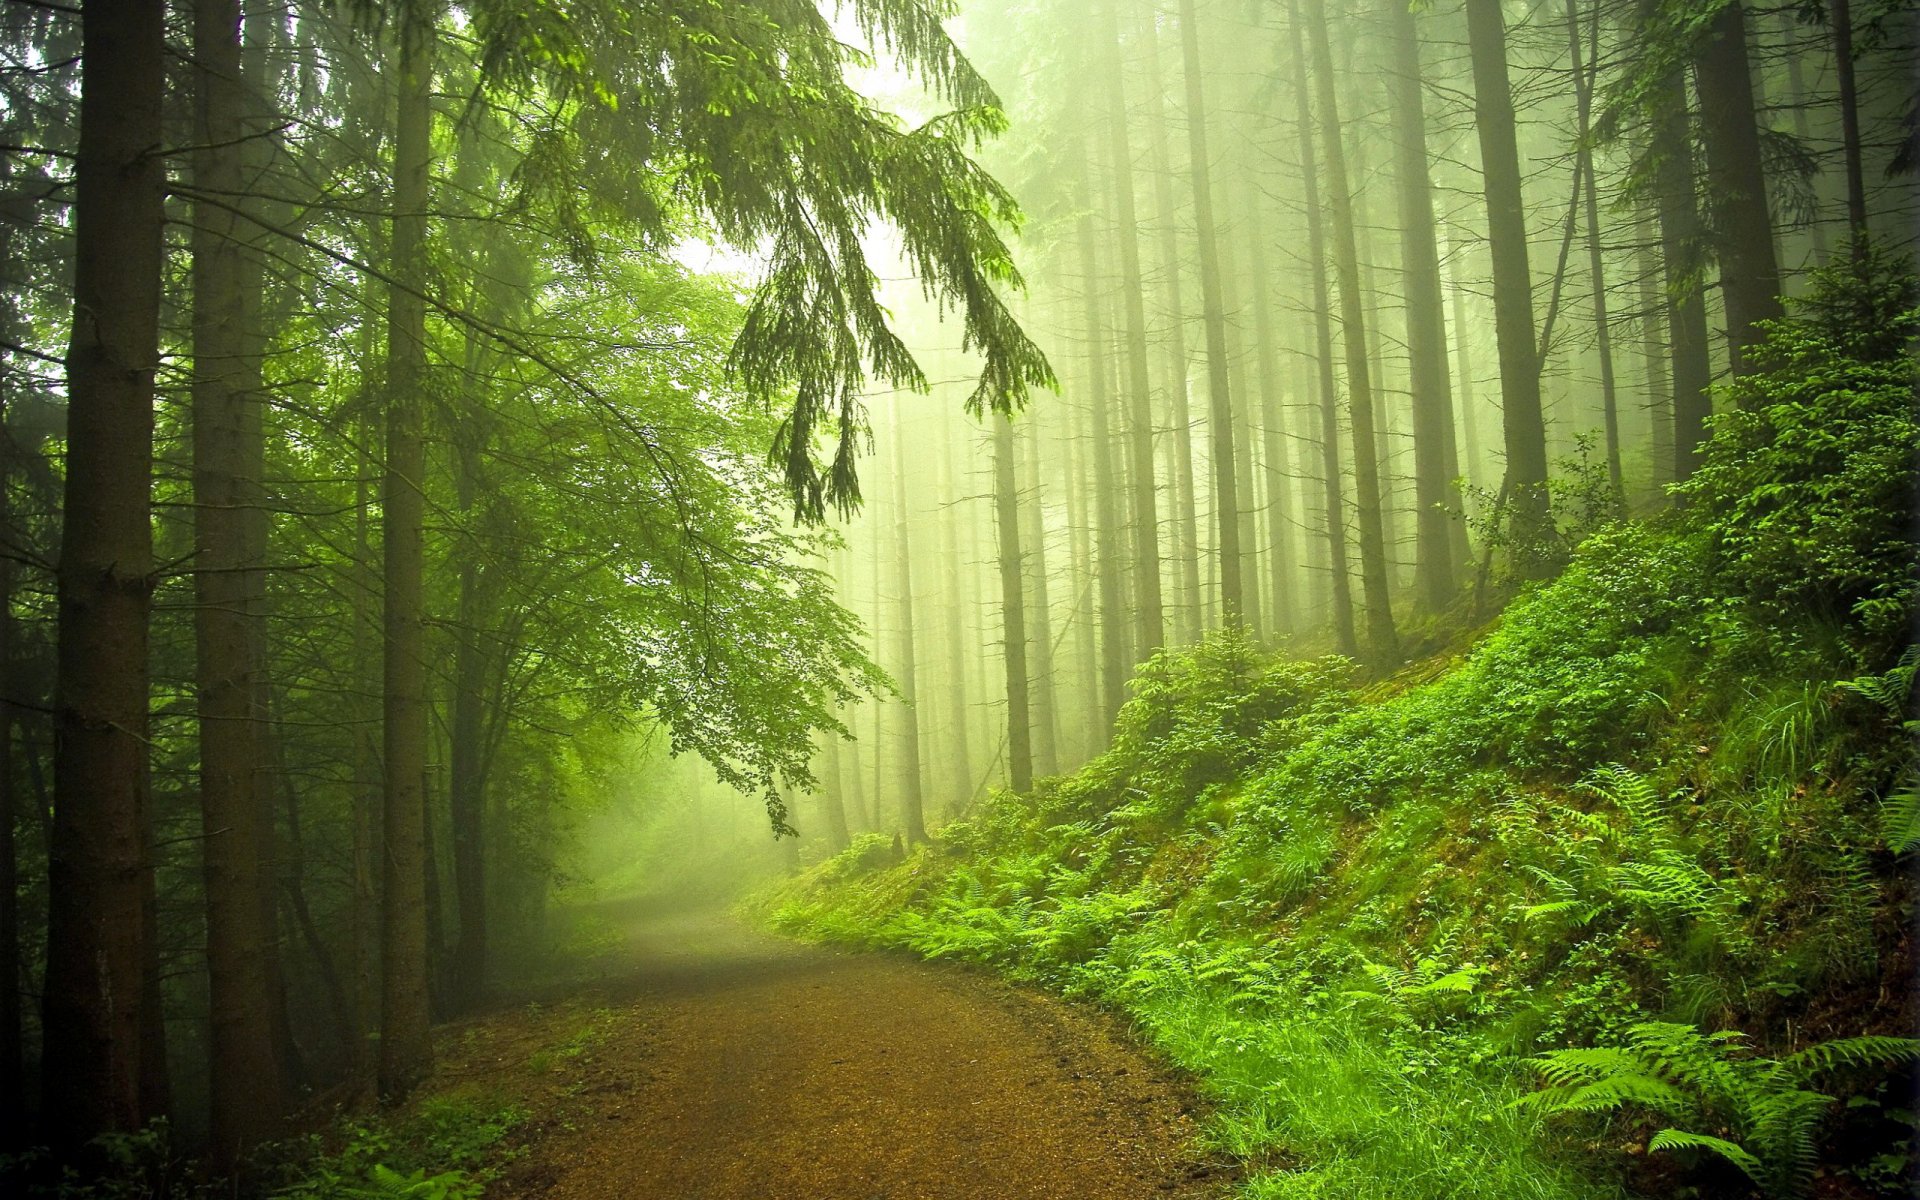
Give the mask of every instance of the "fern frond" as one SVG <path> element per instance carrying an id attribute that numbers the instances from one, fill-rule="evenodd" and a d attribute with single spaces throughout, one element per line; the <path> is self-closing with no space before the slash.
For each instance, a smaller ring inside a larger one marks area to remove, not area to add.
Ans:
<path id="1" fill-rule="evenodd" d="M 1871 1035 L 1833 1040 L 1811 1046 L 1782 1060 L 1782 1065 L 1799 1078 L 1807 1078 L 1817 1074 L 1838 1069 L 1870 1069 L 1887 1068 L 1920 1060 L 1920 1040 L 1902 1037 Z"/>
<path id="2" fill-rule="evenodd" d="M 1674 1129 L 1664 1129 L 1653 1135 L 1648 1144 L 1649 1150 L 1704 1150 L 1721 1156 L 1739 1168 L 1757 1183 L 1764 1183 L 1764 1171 L 1758 1159 L 1737 1143 L 1713 1136 Z"/>
<path id="3" fill-rule="evenodd" d="M 1882 839 L 1887 849 L 1896 854 L 1905 854 L 1920 844 L 1920 776 L 1909 776 L 1905 782 L 1899 785 L 1881 801 L 1879 811 Z"/>

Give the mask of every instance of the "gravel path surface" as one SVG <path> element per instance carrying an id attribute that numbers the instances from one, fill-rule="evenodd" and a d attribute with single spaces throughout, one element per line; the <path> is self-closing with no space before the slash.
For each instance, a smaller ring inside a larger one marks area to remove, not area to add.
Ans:
<path id="1" fill-rule="evenodd" d="M 552 1121 L 492 1194 L 576 1200 L 1074 1200 L 1220 1196 L 1230 1182 L 1224 1169 L 1193 1152 L 1194 1110 L 1190 1093 L 1098 1013 L 1010 987 L 984 974 L 890 955 L 852 953 L 788 942 L 749 930 L 717 909 L 674 912 L 633 903 L 604 911 L 629 936 L 631 972 L 604 981 L 596 1044 L 567 1088 L 566 1119 Z M 516 1053 L 496 1037 L 468 1037 L 494 1062 Z"/>

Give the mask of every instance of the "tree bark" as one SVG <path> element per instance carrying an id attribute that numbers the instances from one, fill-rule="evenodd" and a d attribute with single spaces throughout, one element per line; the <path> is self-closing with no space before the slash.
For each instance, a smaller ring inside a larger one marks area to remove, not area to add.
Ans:
<path id="1" fill-rule="evenodd" d="M 1034 733 L 1034 767 L 1037 775 L 1048 776 L 1060 771 L 1057 722 L 1057 695 L 1054 684 L 1050 581 L 1048 576 L 1040 465 L 1039 420 L 1037 412 L 1028 422 L 1019 442 L 1021 451 L 1020 504 L 1022 527 L 1023 572 L 1029 585 L 1027 610 L 1032 672 L 1031 723 Z"/>
<path id="2" fill-rule="evenodd" d="M 1625 495 L 1622 471 L 1621 437 L 1606 290 L 1604 260 L 1599 224 L 1599 202 L 1589 138 L 1593 80 L 1583 59 L 1578 12 L 1574 0 L 1568 0 L 1566 11 L 1571 64 L 1575 87 L 1577 140 L 1576 144 L 1577 170 L 1583 179 L 1586 235 L 1593 308 L 1596 350 L 1599 360 L 1606 461 L 1615 509 L 1624 513 Z M 1594 15 L 1593 71 L 1598 72 L 1598 11 Z"/>
<path id="3" fill-rule="evenodd" d="M 1311 46 L 1326 164 L 1324 169 L 1334 240 L 1334 255 L 1341 299 L 1341 321 L 1346 362 L 1360 543 L 1363 608 L 1367 631 L 1366 655 L 1375 665 L 1391 665 L 1398 657 L 1397 633 L 1391 611 L 1373 413 L 1373 399 L 1356 246 L 1329 39 L 1322 0 L 1305 0 L 1308 38 Z"/>
<path id="4" fill-rule="evenodd" d="M 1548 467 L 1522 185 L 1507 64 L 1506 34 L 1500 0 L 1466 0 L 1478 136 L 1482 163 L 1492 266 L 1496 335 L 1500 372 L 1510 536 L 1515 568 L 1522 575 L 1536 575 L 1547 569 L 1551 556 L 1543 553 L 1553 533 L 1547 482 Z"/>
<path id="5" fill-rule="evenodd" d="M 258 706 L 260 655 L 255 578 L 264 549 L 250 533 L 263 506 L 252 443 L 259 438 L 258 394 L 247 375 L 246 262 L 236 215 L 227 203 L 196 203 L 192 231 L 193 344 L 192 407 L 198 722 L 207 931 L 210 1146 L 217 1167 L 232 1171 L 248 1148 L 274 1135 L 284 1101 L 284 1083 L 274 1033 L 276 998 L 270 985 L 272 877 L 263 828 L 270 823 Z M 246 129 L 238 0 L 196 0 L 194 15 L 197 148 L 193 156 L 193 185 L 217 199 L 244 192 L 241 160 Z"/>
<path id="6" fill-rule="evenodd" d="M 1360 653 L 1354 617 L 1346 533 L 1336 389 L 1331 332 L 1331 303 L 1327 279 L 1325 237 L 1311 106 L 1311 79 L 1302 33 L 1302 22 L 1297 5 L 1289 25 L 1296 87 L 1296 112 L 1300 141 L 1301 175 L 1306 213 L 1318 382 L 1326 548 L 1328 561 L 1331 619 L 1339 652 L 1353 658 Z"/>
<path id="7" fill-rule="evenodd" d="M 1099 587 L 1098 621 L 1099 667 L 1096 700 L 1096 733 L 1102 738 L 1110 731 L 1123 699 L 1128 670 L 1127 625 L 1117 492 L 1112 454 L 1111 416 L 1106 361 L 1108 347 L 1105 318 L 1101 310 L 1100 279 L 1092 211 L 1095 195 L 1090 165 L 1082 153 L 1085 204 L 1077 226 L 1089 360 L 1089 450 L 1094 498 L 1094 555 Z"/>
<path id="8" fill-rule="evenodd" d="M 418 293 L 425 282 L 425 244 L 431 138 L 431 81 L 435 31 L 429 17 L 417 13 L 401 20 L 396 74 L 398 91 L 391 256 L 396 285 L 389 294 L 386 459 L 382 487 L 384 585 L 385 589 L 383 679 L 385 872 L 382 917 L 382 1031 L 378 1085 L 383 1096 L 402 1097 L 426 1075 L 431 1065 L 425 775 L 428 741 L 424 617 L 424 432 L 425 306 Z"/>
<path id="9" fill-rule="evenodd" d="M 1457 499 L 1447 461 L 1454 420 L 1439 260 L 1434 221 L 1423 92 L 1423 76 L 1415 17 L 1404 0 L 1389 0 L 1385 6 L 1393 41 L 1394 61 L 1390 80 L 1396 138 L 1396 170 L 1412 408 L 1416 507 L 1416 593 L 1423 608 L 1434 613 L 1446 608 L 1457 588 L 1458 566 L 1454 558 L 1453 519 L 1446 508 Z"/>
<path id="10" fill-rule="evenodd" d="M 54 825 L 50 855 L 48 957 L 43 998 L 43 1127 L 64 1145 L 79 1145 L 98 1132 L 136 1130 L 146 1121 L 154 1091 L 148 980 L 152 856 L 147 808 L 148 630 L 153 574 L 150 510 L 154 395 L 162 266 L 164 5 L 155 0 L 93 0 L 82 13 L 83 73 L 74 203 L 74 316 L 67 358 L 68 420 L 61 549 L 57 571 L 58 624 L 55 699 Z"/>
<path id="11" fill-rule="evenodd" d="M 1721 7 L 1693 47 L 1694 73 L 1700 99 L 1700 124 L 1713 210 L 1712 228 L 1726 320 L 1730 362 L 1735 375 L 1751 370 L 1746 352 L 1761 340 L 1760 322 L 1781 317 L 1780 286 L 1758 129 L 1756 101 L 1751 79 L 1744 8 L 1740 0 L 1730 0 Z"/>
<path id="12" fill-rule="evenodd" d="M 1012 420 L 1004 414 L 992 417 L 994 484 L 1008 723 L 1008 758 L 1010 787 L 1021 794 L 1031 790 L 1033 776 L 1026 626 L 1021 566 L 1022 554 L 1014 462 Z"/>

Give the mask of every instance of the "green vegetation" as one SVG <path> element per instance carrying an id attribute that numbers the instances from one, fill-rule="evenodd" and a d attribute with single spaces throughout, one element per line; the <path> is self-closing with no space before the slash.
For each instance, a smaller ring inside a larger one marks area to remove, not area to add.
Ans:
<path id="1" fill-rule="evenodd" d="M 1865 269 L 1824 274 L 1795 317 L 1772 324 L 1757 372 L 1738 381 L 1679 509 L 1648 520 L 1608 524 L 1583 539 L 1558 578 L 1522 592 L 1466 653 L 1369 683 L 1346 660 L 1270 657 L 1231 627 L 1141 667 L 1108 750 L 1079 771 L 993 798 L 895 866 L 870 838 L 786 886 L 770 901 L 780 929 L 976 962 L 1124 1009 L 1167 1055 L 1196 1074 L 1216 1106 L 1210 1137 L 1249 1163 L 1248 1196 L 1577 1197 L 1647 1189 L 1698 1195 L 1800 1195 L 1819 1166 L 1854 1194 L 1899 1194 L 1912 1125 L 1887 1068 L 1913 1060 L 1901 1006 L 1880 980 L 1909 963 L 1901 854 L 1912 846 L 1911 653 L 1902 653 L 1914 600 L 1914 296 L 1912 279 L 1874 258 Z"/>

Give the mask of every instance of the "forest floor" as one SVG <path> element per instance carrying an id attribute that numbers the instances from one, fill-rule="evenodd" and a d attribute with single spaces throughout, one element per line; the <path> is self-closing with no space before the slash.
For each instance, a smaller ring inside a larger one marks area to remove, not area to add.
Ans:
<path id="1" fill-rule="evenodd" d="M 716 903 L 676 906 L 655 900 L 601 904 L 591 917 L 606 933 L 599 981 L 446 1028 L 434 1092 L 507 1097 L 526 1114 L 521 1148 L 488 1195 L 566 1200 L 843 1200 L 1113 1200 L 1221 1195 L 1232 1183 L 1232 1168 L 1196 1150 L 1197 1102 L 1182 1080 L 1149 1058 L 1108 1015 L 1005 984 L 978 970 L 788 942 L 751 930 Z"/>

